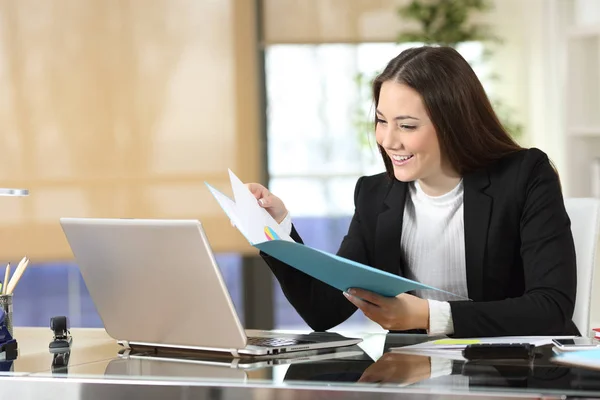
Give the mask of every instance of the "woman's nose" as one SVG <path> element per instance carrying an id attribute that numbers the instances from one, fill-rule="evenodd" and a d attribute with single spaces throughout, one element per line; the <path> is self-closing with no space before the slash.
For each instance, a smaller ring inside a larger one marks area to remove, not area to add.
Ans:
<path id="1" fill-rule="evenodd" d="M 382 147 L 390 149 L 401 149 L 402 145 L 401 140 L 393 128 L 389 126 L 385 128 L 383 134 Z"/>

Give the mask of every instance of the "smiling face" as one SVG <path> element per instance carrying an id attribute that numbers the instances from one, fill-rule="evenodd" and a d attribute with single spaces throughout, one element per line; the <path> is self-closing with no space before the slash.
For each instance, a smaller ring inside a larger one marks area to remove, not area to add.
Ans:
<path id="1" fill-rule="evenodd" d="M 426 111 L 421 97 L 418 92 L 406 85 L 389 80 L 384 82 L 381 87 L 377 108 L 376 140 L 390 158 L 393 166 L 394 175 L 399 181 L 408 182 L 418 180 L 424 190 L 427 186 L 431 194 L 442 194 L 452 189 L 457 184 L 457 175 L 443 160 L 436 131 Z"/>

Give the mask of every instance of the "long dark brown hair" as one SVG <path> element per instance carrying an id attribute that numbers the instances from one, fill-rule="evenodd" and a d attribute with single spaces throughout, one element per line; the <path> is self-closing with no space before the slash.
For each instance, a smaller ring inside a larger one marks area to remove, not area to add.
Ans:
<path id="1" fill-rule="evenodd" d="M 385 69 L 373 82 L 374 106 L 378 106 L 381 87 L 384 82 L 391 81 L 407 85 L 420 94 L 429 117 L 437 133 L 441 152 L 456 171 L 462 175 L 487 166 L 506 155 L 522 149 L 505 130 L 494 111 L 482 85 L 469 64 L 454 48 L 447 47 L 424 46 L 405 50 L 389 62 Z M 378 144 L 389 178 L 394 177 L 391 160 L 382 147 Z"/>

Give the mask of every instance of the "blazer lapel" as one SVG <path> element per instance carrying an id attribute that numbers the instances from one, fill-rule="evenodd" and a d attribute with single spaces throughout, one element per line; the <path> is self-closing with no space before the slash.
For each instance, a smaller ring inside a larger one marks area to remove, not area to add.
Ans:
<path id="1" fill-rule="evenodd" d="M 492 204 L 492 198 L 483 192 L 484 189 L 490 185 L 489 176 L 486 170 L 482 170 L 464 176 L 464 227 L 467 282 L 468 293 L 470 298 L 475 301 L 483 301 L 483 272 Z"/>
<path id="2" fill-rule="evenodd" d="M 376 267 L 391 273 L 398 274 L 403 274 L 401 255 L 401 241 L 402 223 L 406 194 L 407 184 L 399 181 L 394 180 L 388 193 L 384 201 L 383 210 L 379 215 L 377 221 L 375 241 L 375 255 Z"/>

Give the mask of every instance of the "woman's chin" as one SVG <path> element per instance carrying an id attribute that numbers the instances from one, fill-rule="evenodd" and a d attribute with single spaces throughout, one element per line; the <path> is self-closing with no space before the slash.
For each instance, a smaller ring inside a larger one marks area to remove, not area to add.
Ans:
<path id="1" fill-rule="evenodd" d="M 410 174 L 403 171 L 399 171 L 395 170 L 394 173 L 395 178 L 399 181 L 404 182 L 411 182 L 416 180 L 417 178 L 414 174 Z"/>

